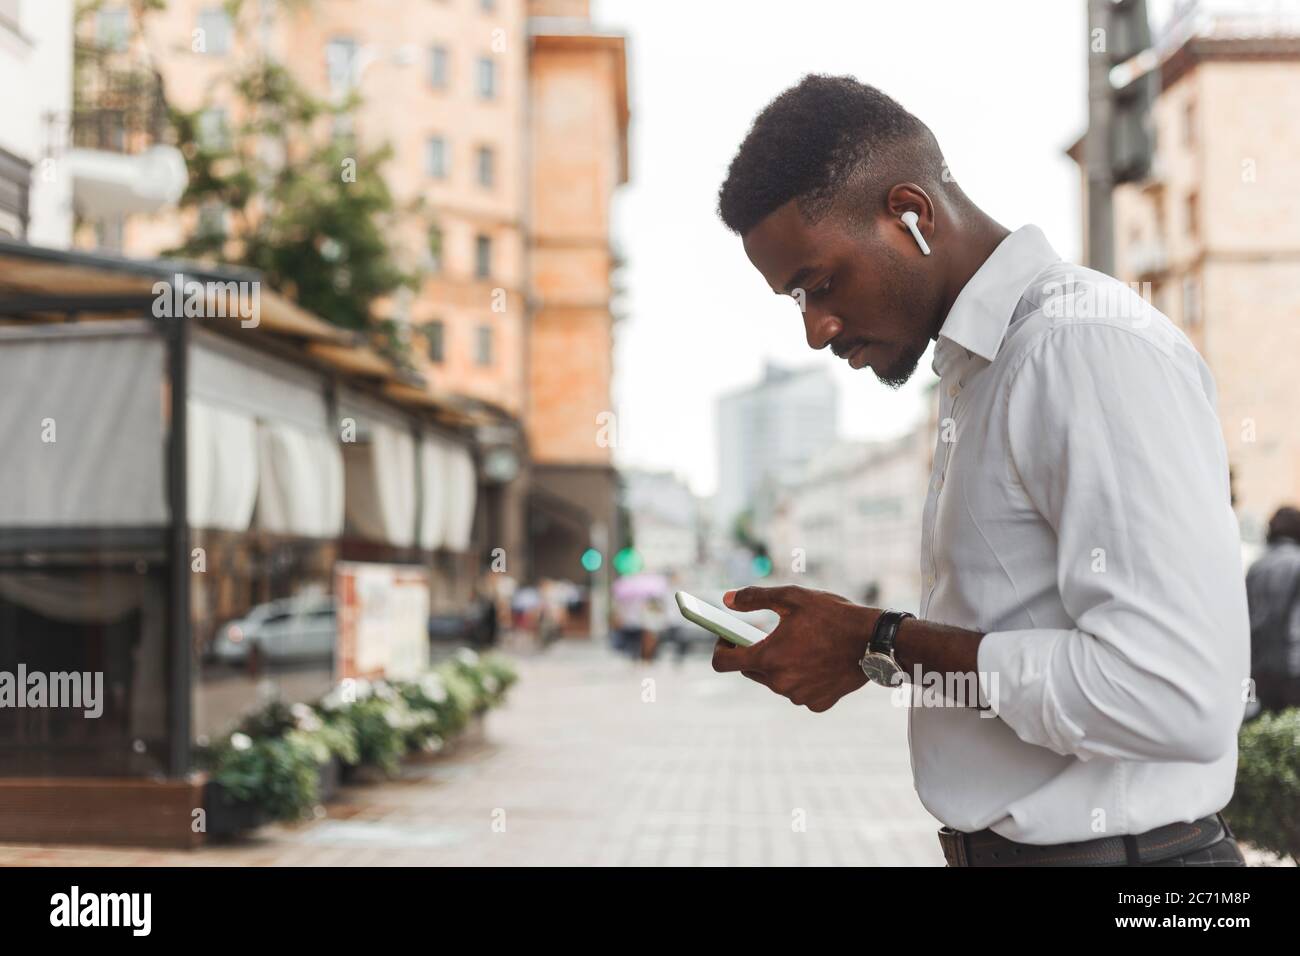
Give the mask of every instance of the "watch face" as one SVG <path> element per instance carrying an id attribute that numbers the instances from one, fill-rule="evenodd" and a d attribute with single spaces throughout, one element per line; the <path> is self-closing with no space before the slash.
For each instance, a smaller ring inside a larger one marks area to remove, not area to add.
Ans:
<path id="1" fill-rule="evenodd" d="M 861 661 L 862 670 L 871 681 L 886 686 L 892 686 L 894 675 L 901 672 L 892 659 L 884 655 L 874 654 L 868 654 Z"/>

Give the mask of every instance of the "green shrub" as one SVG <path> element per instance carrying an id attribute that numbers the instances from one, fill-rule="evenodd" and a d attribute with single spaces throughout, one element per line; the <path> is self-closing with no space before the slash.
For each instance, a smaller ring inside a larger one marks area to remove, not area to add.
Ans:
<path id="1" fill-rule="evenodd" d="M 257 804 L 272 820 L 293 821 L 306 817 L 319 801 L 319 762 L 317 752 L 301 732 L 293 731 L 282 737 L 269 737 L 256 740 L 238 730 L 207 752 L 206 757 L 212 780 L 237 800 Z"/>
<path id="2" fill-rule="evenodd" d="M 490 703 L 494 706 L 504 701 L 507 691 L 518 679 L 518 674 L 513 664 L 504 656 L 493 652 L 479 657 L 479 667 L 484 676 L 484 683 L 490 697 Z"/>
<path id="3" fill-rule="evenodd" d="M 1239 738 L 1239 759 L 1234 796 L 1223 812 L 1237 836 L 1261 848 L 1290 857 L 1300 863 L 1300 707 L 1273 713 L 1267 713 L 1243 725 Z"/>
<path id="4" fill-rule="evenodd" d="M 302 819 L 319 803 L 319 767 L 335 757 L 348 766 L 372 766 L 392 775 L 398 771 L 402 757 L 414 750 L 437 751 L 445 740 L 464 729 L 472 717 L 501 702 L 518 675 L 511 662 L 497 654 L 479 655 L 466 648 L 417 679 L 407 681 L 357 680 L 338 685 L 314 705 L 273 701 L 242 719 L 234 731 L 218 744 L 200 750 L 200 762 L 210 770 L 211 778 L 237 800 L 255 803 L 272 819 L 287 821 Z"/>
<path id="5" fill-rule="evenodd" d="M 342 685 L 330 692 L 317 706 L 325 725 L 345 734 L 350 732 L 355 742 L 355 751 L 344 762 L 353 765 L 376 767 L 391 775 L 396 773 L 407 748 L 406 734 L 416 726 L 418 719 L 406 705 L 402 697 L 388 682 L 357 680 L 352 683 L 353 695 L 345 696 Z"/>

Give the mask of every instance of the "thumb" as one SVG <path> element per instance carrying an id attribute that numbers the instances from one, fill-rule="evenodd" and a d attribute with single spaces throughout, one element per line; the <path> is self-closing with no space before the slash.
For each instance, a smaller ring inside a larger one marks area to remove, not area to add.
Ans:
<path id="1" fill-rule="evenodd" d="M 730 609 L 742 612 L 761 610 L 773 610 L 783 614 L 789 609 L 789 603 L 786 599 L 786 587 L 763 587 L 751 586 L 726 592 L 723 598 L 724 604 Z"/>

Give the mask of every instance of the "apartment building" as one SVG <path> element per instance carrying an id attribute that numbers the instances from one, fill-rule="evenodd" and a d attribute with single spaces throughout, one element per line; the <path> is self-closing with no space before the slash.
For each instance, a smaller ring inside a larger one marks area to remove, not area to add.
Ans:
<path id="1" fill-rule="evenodd" d="M 431 390 L 485 413 L 478 451 L 487 545 L 505 548 L 512 576 L 584 577 L 578 558 L 593 540 L 614 530 L 618 486 L 608 447 L 598 441 L 598 415 L 611 406 L 612 357 L 609 210 L 615 188 L 627 179 L 627 95 L 623 37 L 594 29 L 587 2 L 535 0 L 387 0 L 382 4 L 329 0 L 295 3 L 247 0 L 234 10 L 222 0 L 174 0 L 150 15 L 132 50 L 162 76 L 168 102 L 187 110 L 203 109 L 203 127 L 220 136 L 241 119 L 217 91 L 239 63 L 263 54 L 281 64 L 314 95 L 330 101 L 360 100 L 347 131 L 369 150 L 387 142 L 394 153 L 382 171 L 357 170 L 357 176 L 382 174 L 401 212 L 393 226 L 404 269 L 418 275 L 418 288 L 378 304 L 379 314 L 401 322 L 416 366 Z M 124 225 L 122 248 L 132 255 L 150 255 L 177 243 L 197 225 L 192 211 L 133 218 Z M 127 4 L 108 0 L 91 27 L 101 45 L 121 30 Z"/>
<path id="2" fill-rule="evenodd" d="M 72 108 L 72 0 L 0 0 L 0 86 L 8 92 L 0 99 L 0 236 L 61 248 L 69 244 L 72 232 L 71 184 L 58 163 Z"/>
<path id="3" fill-rule="evenodd" d="M 1145 181 L 1121 186 L 1114 191 L 1115 267 L 1118 278 L 1135 283 L 1186 332 L 1210 365 L 1218 384 L 1219 410 L 1231 466 L 1235 504 L 1246 543 L 1259 542 L 1268 518 L 1279 505 L 1300 502 L 1300 345 L 1300 174 L 1294 161 L 1300 142 L 1294 119 L 1300 111 L 1300 4 L 1203 2 L 1184 5 L 1157 39 L 1161 88 L 1152 113 L 1156 149 L 1152 173 Z"/>

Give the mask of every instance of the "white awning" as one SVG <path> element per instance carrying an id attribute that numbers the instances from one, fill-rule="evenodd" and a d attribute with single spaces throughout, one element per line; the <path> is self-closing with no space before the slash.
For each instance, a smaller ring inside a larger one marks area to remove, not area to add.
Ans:
<path id="1" fill-rule="evenodd" d="M 444 547 L 452 551 L 463 552 L 469 549 L 476 503 L 476 475 L 471 455 L 465 447 L 452 445 L 447 448 L 444 506 L 447 512 L 447 528 Z"/>
<path id="2" fill-rule="evenodd" d="M 348 524 L 361 537 L 404 547 L 410 547 L 415 541 L 417 497 L 416 493 L 415 442 L 409 430 L 392 427 L 387 422 L 371 420 L 366 431 L 368 441 L 345 444 L 346 478 L 346 513 Z"/>
<path id="3" fill-rule="evenodd" d="M 256 524 L 259 529 L 274 533 L 320 538 L 338 537 L 343 527 L 344 471 L 341 451 L 334 437 L 324 432 L 309 432 L 282 422 L 262 422 L 258 424 L 259 471 L 256 512 Z"/>
<path id="4" fill-rule="evenodd" d="M 428 550 L 443 549 L 460 552 L 468 550 L 471 541 L 476 495 L 476 476 L 471 455 L 465 447 L 432 436 L 422 439 L 420 448 L 421 480 L 420 547 Z"/>
<path id="5" fill-rule="evenodd" d="M 420 443 L 420 483 L 421 487 L 419 547 L 426 550 L 435 550 L 443 546 L 447 535 L 448 513 L 443 500 L 443 491 L 446 485 L 446 462 L 448 454 L 446 443 L 440 440 L 426 437 Z"/>
<path id="6" fill-rule="evenodd" d="M 133 321 L 0 330 L 0 496 L 0 527 L 100 527 L 161 526 L 169 520 L 165 493 L 164 344 L 147 322 Z"/>
<path id="7" fill-rule="evenodd" d="M 249 528 L 257 498 L 259 473 L 257 425 L 251 417 L 229 409 L 217 408 L 192 399 L 188 403 L 187 467 L 189 524 L 193 527 L 245 532 Z"/>

